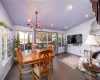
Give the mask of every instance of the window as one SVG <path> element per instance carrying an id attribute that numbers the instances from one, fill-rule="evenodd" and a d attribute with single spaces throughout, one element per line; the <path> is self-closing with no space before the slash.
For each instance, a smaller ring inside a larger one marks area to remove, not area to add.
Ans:
<path id="1" fill-rule="evenodd" d="M 8 54 L 10 54 L 11 43 L 10 42 L 10 33 L 11 31 L 7 28 L 3 28 L 2 31 L 2 61 L 5 60 L 7 60 L 8 56 Z"/>
<path id="2" fill-rule="evenodd" d="M 30 53 L 31 49 L 32 41 L 32 32 L 28 32 L 27 30 L 27 32 L 23 31 L 16 31 L 16 33 L 14 34 L 16 34 L 15 38 L 20 41 L 20 45 L 22 49 L 25 54 L 28 53 Z"/>
<path id="3" fill-rule="evenodd" d="M 36 43 L 47 43 L 47 32 L 36 31 Z"/>
<path id="4" fill-rule="evenodd" d="M 62 36 L 63 38 L 62 34 L 58 34 L 58 46 L 61 47 L 62 45 Z"/>
<path id="5" fill-rule="evenodd" d="M 57 36 L 56 38 L 56 33 L 53 33 L 49 32 L 48 35 L 48 43 L 51 43 L 56 44 Z"/>
<path id="6" fill-rule="evenodd" d="M 58 34 L 58 46 L 61 47 L 65 45 L 64 35 L 62 34 Z"/>

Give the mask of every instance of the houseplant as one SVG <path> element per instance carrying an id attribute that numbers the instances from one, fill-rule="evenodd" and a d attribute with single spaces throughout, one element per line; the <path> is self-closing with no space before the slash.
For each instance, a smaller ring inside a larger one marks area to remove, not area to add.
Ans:
<path id="1" fill-rule="evenodd" d="M 16 57 L 16 53 L 15 48 L 18 48 L 20 45 L 20 41 L 14 37 L 12 40 L 12 44 L 11 42 L 9 52 L 10 54 L 11 52 L 14 57 L 14 60 L 18 59 Z"/>

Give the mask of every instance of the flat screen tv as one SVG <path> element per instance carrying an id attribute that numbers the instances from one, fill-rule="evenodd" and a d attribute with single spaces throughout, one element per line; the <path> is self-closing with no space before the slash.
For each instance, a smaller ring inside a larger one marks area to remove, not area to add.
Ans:
<path id="1" fill-rule="evenodd" d="M 77 34 L 75 35 L 68 35 L 67 38 L 67 43 L 70 44 L 82 44 L 82 34 Z"/>

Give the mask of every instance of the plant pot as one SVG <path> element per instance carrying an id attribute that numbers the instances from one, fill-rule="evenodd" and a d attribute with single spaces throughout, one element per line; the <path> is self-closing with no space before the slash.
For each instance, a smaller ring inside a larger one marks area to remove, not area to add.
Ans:
<path id="1" fill-rule="evenodd" d="M 14 57 L 14 63 L 17 64 L 18 62 L 18 61 L 17 57 Z"/>

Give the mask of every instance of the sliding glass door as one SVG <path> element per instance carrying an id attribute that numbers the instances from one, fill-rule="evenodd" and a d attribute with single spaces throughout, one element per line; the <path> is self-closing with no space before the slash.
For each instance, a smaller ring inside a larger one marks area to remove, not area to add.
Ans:
<path id="1" fill-rule="evenodd" d="M 57 33 L 51 32 L 47 32 L 39 31 L 34 32 L 36 33 L 36 38 L 35 43 L 38 44 L 38 48 L 43 48 L 47 47 L 48 44 L 54 44 L 55 46 L 55 53 L 57 53 Z"/>
<path id="2" fill-rule="evenodd" d="M 28 32 L 16 31 L 16 34 L 17 38 L 20 42 L 21 47 L 24 53 L 27 54 L 25 53 L 30 53 L 31 51 L 32 39 L 32 32 Z"/>

